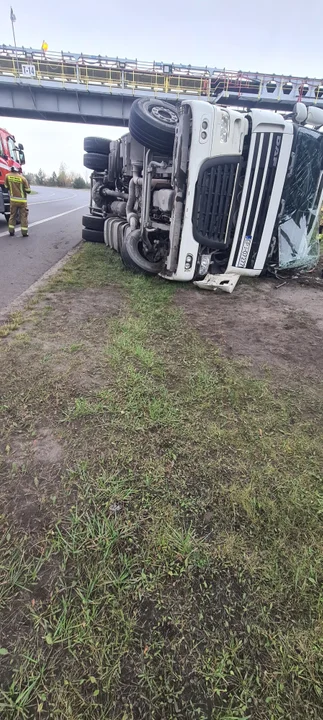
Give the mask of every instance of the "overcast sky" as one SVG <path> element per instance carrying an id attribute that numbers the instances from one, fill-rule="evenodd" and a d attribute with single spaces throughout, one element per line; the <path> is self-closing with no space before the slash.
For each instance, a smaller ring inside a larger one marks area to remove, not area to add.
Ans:
<path id="1" fill-rule="evenodd" d="M 159 2 L 148 0 L 124 0 L 116 3 L 109 0 L 57 0 L 51 2 L 41 0 L 0 0 L 1 14 L 1 30 L 0 43 L 12 44 L 10 9 L 11 3 L 17 19 L 15 25 L 17 46 L 40 48 L 43 40 L 47 41 L 50 50 L 78 52 L 188 64 L 213 66 L 235 70 L 252 70 L 312 77 L 322 77 L 322 5 L 316 0 L 306 3 L 295 0 L 272 0 L 266 3 L 259 0 L 217 0 L 163 0 Z M 26 146 L 26 171 L 36 171 L 41 167 L 48 173 L 57 170 L 61 161 L 65 161 L 71 170 L 83 173 L 82 148 L 84 136 L 94 134 L 115 139 L 121 135 L 120 128 L 25 120 L 0 117 L 0 124 L 16 135 L 16 140 Z"/>

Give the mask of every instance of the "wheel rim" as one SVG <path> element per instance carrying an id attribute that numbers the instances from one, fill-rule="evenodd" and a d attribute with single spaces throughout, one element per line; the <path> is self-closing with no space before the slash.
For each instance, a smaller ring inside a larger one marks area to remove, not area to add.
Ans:
<path id="1" fill-rule="evenodd" d="M 151 114 L 159 121 L 165 124 L 172 125 L 176 125 L 178 121 L 177 115 L 175 111 L 171 110 L 171 109 L 160 106 L 152 106 L 149 110 Z"/>

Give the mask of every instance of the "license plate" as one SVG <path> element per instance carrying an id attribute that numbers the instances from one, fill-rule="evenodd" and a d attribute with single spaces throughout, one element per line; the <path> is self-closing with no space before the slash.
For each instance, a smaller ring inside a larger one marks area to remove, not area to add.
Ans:
<path id="1" fill-rule="evenodd" d="M 245 268 L 247 264 L 252 244 L 252 236 L 245 236 L 245 238 L 242 244 L 237 264 L 237 267 L 241 268 Z"/>

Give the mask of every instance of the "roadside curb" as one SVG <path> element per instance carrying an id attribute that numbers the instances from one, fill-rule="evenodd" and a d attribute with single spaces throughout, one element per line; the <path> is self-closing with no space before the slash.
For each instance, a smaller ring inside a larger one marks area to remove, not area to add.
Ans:
<path id="1" fill-rule="evenodd" d="M 0 323 L 4 321 L 14 312 L 22 310 L 29 299 L 40 289 L 45 285 L 49 278 L 56 274 L 69 260 L 72 257 L 76 254 L 84 243 L 81 240 L 73 249 L 68 251 L 65 255 L 28 288 L 4 308 L 0 312 Z"/>

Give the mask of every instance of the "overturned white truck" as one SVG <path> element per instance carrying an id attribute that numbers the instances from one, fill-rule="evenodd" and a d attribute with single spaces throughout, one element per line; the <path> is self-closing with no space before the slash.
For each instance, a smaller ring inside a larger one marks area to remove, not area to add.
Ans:
<path id="1" fill-rule="evenodd" d="M 139 99 L 132 104 L 128 134 L 113 142 L 99 138 L 86 138 L 84 164 L 92 170 L 90 214 L 83 218 L 85 240 L 102 241 L 119 253 L 125 265 L 132 270 L 180 281 L 195 281 L 199 286 L 212 289 L 221 288 L 231 293 L 241 275 L 254 276 L 279 269 L 309 268 L 317 263 L 319 252 L 318 226 L 323 187 L 323 136 L 318 129 L 323 123 L 323 110 L 297 103 L 292 116 L 286 117 L 273 111 L 256 109 L 244 113 L 196 99 L 184 101 L 179 107 L 154 99 Z"/>

